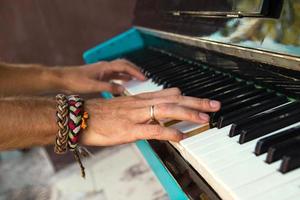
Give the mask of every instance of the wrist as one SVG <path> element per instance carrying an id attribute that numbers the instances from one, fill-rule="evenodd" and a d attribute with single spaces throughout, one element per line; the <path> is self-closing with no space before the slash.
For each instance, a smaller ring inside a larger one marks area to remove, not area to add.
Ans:
<path id="1" fill-rule="evenodd" d="M 57 67 L 46 67 L 42 69 L 43 71 L 41 77 L 43 80 L 49 87 L 50 92 L 64 92 L 68 90 L 65 83 L 65 71 L 63 68 Z"/>

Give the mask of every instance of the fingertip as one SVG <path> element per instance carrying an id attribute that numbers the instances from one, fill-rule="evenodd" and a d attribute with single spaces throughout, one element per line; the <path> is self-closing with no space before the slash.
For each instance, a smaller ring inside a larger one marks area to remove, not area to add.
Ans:
<path id="1" fill-rule="evenodd" d="M 221 106 L 221 103 L 218 101 L 214 100 L 210 100 L 209 103 L 210 107 L 215 110 L 219 110 Z"/>
<path id="2" fill-rule="evenodd" d="M 204 123 L 208 122 L 210 118 L 208 114 L 204 113 L 201 113 L 200 111 L 199 116 L 199 117 L 202 123 Z"/>
<path id="3" fill-rule="evenodd" d="M 179 142 L 184 139 L 185 135 L 182 133 L 177 133 L 173 140 L 170 140 L 174 142 Z"/>

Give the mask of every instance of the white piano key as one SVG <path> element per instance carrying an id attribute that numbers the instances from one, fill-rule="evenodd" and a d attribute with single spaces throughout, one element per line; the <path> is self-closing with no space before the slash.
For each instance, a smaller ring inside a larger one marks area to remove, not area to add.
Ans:
<path id="1" fill-rule="evenodd" d="M 238 144 L 238 136 L 231 138 L 228 136 L 229 130 L 225 130 L 223 132 L 214 131 L 219 134 L 215 134 L 211 137 L 207 137 L 202 140 L 198 139 L 198 142 L 186 145 L 186 158 L 194 167 L 212 186 L 219 194 L 223 194 L 227 199 L 231 199 L 233 194 L 232 189 L 256 180 L 274 172 L 279 168 L 279 161 L 270 165 L 265 163 L 265 154 L 258 157 L 253 154 L 256 143 L 258 139 L 249 142 L 242 145 Z M 274 134 L 280 131 L 299 125 L 300 123 L 298 123 L 269 134 Z M 208 141 L 212 142 L 210 144 L 204 143 Z M 187 148 L 192 147 L 194 148 Z"/>
<path id="2" fill-rule="evenodd" d="M 151 81 L 153 80 L 149 79 L 145 81 L 133 80 L 129 81 L 123 84 L 123 85 L 128 93 L 132 95 L 140 94 L 141 93 L 152 92 L 159 91 L 163 89 L 163 86 L 159 86 L 153 82 Z"/>
<path id="3" fill-rule="evenodd" d="M 205 141 L 207 139 L 211 137 L 214 137 L 221 133 L 225 132 L 229 133 L 231 126 L 232 125 L 230 125 L 221 129 L 213 128 L 194 136 L 181 141 L 182 146 L 183 146 L 188 149 L 189 149 L 195 146 L 197 147 L 200 145 L 198 145 L 201 141 Z"/>
<path id="4" fill-rule="evenodd" d="M 300 183 L 300 169 L 299 169 L 283 174 L 278 171 L 276 171 L 271 174 L 260 179 L 254 181 L 250 183 L 234 189 L 235 196 L 239 199 L 262 199 L 260 200 L 267 199 L 281 199 L 287 195 L 294 194 L 297 192 L 300 192 L 300 188 L 298 187 Z"/>
<path id="5" fill-rule="evenodd" d="M 242 145 L 238 143 L 239 136 L 231 138 L 228 135 L 231 125 L 221 129 L 213 128 L 196 135 L 183 140 L 179 143 L 175 143 L 171 142 L 174 147 L 177 148 L 182 155 L 204 178 L 216 191 L 223 199 L 291 199 L 296 198 L 296 191 L 300 190 L 300 186 L 290 174 L 295 172 L 300 173 L 298 169 L 284 175 L 277 171 L 279 167 L 279 161 L 272 164 L 267 164 L 264 162 L 266 154 L 257 157 L 253 153 L 256 143 L 261 138 L 253 140 Z M 135 80 L 127 82 L 124 85 L 128 93 L 132 95 L 148 92 L 160 91 L 164 88 L 155 84 L 151 79 L 143 82 Z M 198 127 L 197 125 L 187 122 L 180 122 L 171 126 L 185 133 Z M 285 128 L 269 134 L 268 135 L 274 134 L 278 132 L 295 126 L 295 124 Z M 295 182 L 298 186 L 287 187 L 286 183 L 291 184 Z M 273 187 L 278 189 L 277 196 L 272 193 Z M 280 195 L 282 192 L 286 192 L 284 196 Z M 300 177 L 297 173 L 297 178 Z"/>
<path id="6" fill-rule="evenodd" d="M 183 133 L 184 134 L 189 134 L 199 129 L 203 128 L 207 126 L 207 124 L 197 124 L 192 122 L 183 121 L 176 123 L 168 127 L 176 129 Z M 170 141 L 170 142 L 183 156 L 184 152 L 184 149 L 181 145 L 180 143 Z"/>

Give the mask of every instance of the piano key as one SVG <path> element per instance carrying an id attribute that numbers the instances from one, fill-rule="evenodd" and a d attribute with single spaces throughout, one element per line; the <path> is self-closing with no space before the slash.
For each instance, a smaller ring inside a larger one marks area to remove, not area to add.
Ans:
<path id="1" fill-rule="evenodd" d="M 221 93 L 223 93 L 227 91 L 237 89 L 243 86 L 241 84 L 240 82 L 233 82 L 235 83 L 230 83 L 225 85 L 212 90 L 201 93 L 201 94 L 203 97 L 212 99 L 214 98 L 210 98 Z"/>
<path id="2" fill-rule="evenodd" d="M 242 94 L 246 92 L 248 92 L 254 89 L 254 86 L 252 85 L 242 85 L 241 83 L 241 86 L 233 89 L 227 90 L 222 93 L 217 94 L 213 96 L 210 97 L 213 99 L 220 100 L 220 101 L 225 98 L 233 98 L 238 95 Z"/>
<path id="3" fill-rule="evenodd" d="M 254 125 L 258 123 L 258 122 L 265 121 L 273 117 L 274 116 L 278 116 L 282 114 L 286 113 L 299 107 L 299 103 L 297 102 L 293 102 L 289 103 L 285 104 L 287 105 L 283 105 L 259 114 L 239 121 L 234 123 L 231 127 L 230 133 L 229 136 L 232 137 L 240 134 L 241 129 L 247 127 L 251 126 L 249 125 Z"/>
<path id="4" fill-rule="evenodd" d="M 297 190 L 300 191 L 299 185 L 300 175 L 300 168 L 299 170 L 295 170 L 295 171 L 285 175 L 282 174 L 277 171 L 274 171 L 266 176 L 260 179 L 258 179 L 248 184 L 241 186 L 237 188 L 233 189 L 234 196 L 238 198 L 238 197 L 246 200 L 247 199 L 272 199 L 274 198 L 266 198 L 269 197 L 275 197 L 274 199 L 282 199 L 291 195 L 294 195 Z M 285 188 L 284 189 L 285 193 L 281 194 L 277 190 L 281 187 Z M 276 194 L 280 194 L 279 196 L 274 195 Z"/>
<path id="5" fill-rule="evenodd" d="M 217 89 L 225 85 L 230 84 L 236 83 L 236 81 L 232 78 L 224 78 L 224 79 L 217 81 L 211 84 L 207 84 L 207 85 L 201 87 L 193 92 L 191 90 L 190 95 L 192 96 L 199 97 L 203 97 L 202 93 L 213 90 Z"/>
<path id="6" fill-rule="evenodd" d="M 224 76 L 220 74 L 210 74 L 212 75 L 199 79 L 197 79 L 193 81 L 191 81 L 182 85 L 178 85 L 178 86 L 187 96 L 189 91 L 202 86 L 208 84 L 214 83 L 214 82 L 219 80 L 224 79 Z"/>
<path id="7" fill-rule="evenodd" d="M 281 165 L 279 170 L 281 171 L 279 172 L 285 173 L 290 172 L 290 171 L 295 169 L 300 168 L 300 151 L 296 152 L 294 152 L 287 155 L 285 155 L 283 156 Z M 299 186 L 300 188 L 300 183 Z"/>
<path id="8" fill-rule="evenodd" d="M 265 100 L 242 108 L 229 113 L 226 113 L 220 116 L 218 120 L 217 127 L 220 128 L 221 128 L 228 125 L 247 117 L 249 117 L 253 115 L 276 107 L 280 105 L 288 102 L 287 98 L 283 96 L 281 96 L 274 98 Z"/>
<path id="9" fill-rule="evenodd" d="M 193 96 L 194 96 L 198 95 L 201 91 L 205 90 L 208 91 L 209 89 L 209 87 L 215 87 L 213 86 L 220 87 L 220 86 L 222 83 L 227 81 L 232 82 L 233 80 L 234 79 L 224 76 L 221 75 L 220 77 L 215 77 L 210 79 L 210 80 L 195 84 L 191 87 L 183 89 L 186 95 Z"/>
<path id="10" fill-rule="evenodd" d="M 191 71 L 191 67 L 187 64 L 184 62 L 180 62 L 176 63 L 172 62 L 171 63 L 167 63 L 162 69 L 161 67 L 153 69 L 154 70 L 148 70 L 149 75 L 154 78 L 152 79 L 155 81 L 158 79 L 164 79 L 162 78 L 168 79 L 168 77 L 172 77 L 177 74 L 184 73 Z"/>
<path id="11" fill-rule="evenodd" d="M 171 87 L 178 87 L 182 89 L 191 87 L 195 84 L 199 83 L 200 82 L 207 81 L 211 79 L 211 77 L 222 76 L 219 74 L 215 74 L 214 72 L 210 71 L 202 71 L 201 73 L 197 73 L 187 78 L 181 79 L 179 79 L 175 81 L 167 81 L 164 83 L 164 87 L 166 88 Z"/>
<path id="12" fill-rule="evenodd" d="M 260 155 L 267 152 L 268 148 L 273 145 L 289 139 L 292 138 L 299 136 L 300 136 L 300 127 L 295 127 L 295 128 L 280 132 L 274 135 L 260 139 L 257 143 L 255 147 L 255 153 L 256 155 Z"/>
<path id="13" fill-rule="evenodd" d="M 252 89 L 254 90 L 250 90 L 241 94 L 235 96 L 235 98 L 229 97 L 231 98 L 222 98 L 222 104 L 227 105 L 225 104 L 230 104 L 244 99 L 254 96 L 265 93 L 265 94 L 268 93 L 264 90 L 260 89 Z"/>
<path id="14" fill-rule="evenodd" d="M 185 65 L 179 65 L 177 69 L 167 70 L 167 72 L 165 73 L 154 74 L 153 76 L 153 80 L 159 84 L 163 84 L 163 83 L 168 81 L 172 81 L 172 79 L 176 79 L 180 78 L 185 75 L 189 75 L 194 74 L 194 70 L 193 72 L 192 69 Z"/>
<path id="15" fill-rule="evenodd" d="M 272 179 L 276 184 L 271 187 L 264 187 L 265 184 L 269 184 L 265 177 L 273 176 L 274 173 L 280 174 L 277 170 L 281 162 L 278 161 L 269 165 L 264 162 L 265 154 L 257 157 L 252 152 L 257 142 L 265 136 L 260 136 L 242 145 L 238 143 L 239 136 L 230 138 L 228 136 L 231 125 L 219 129 L 213 128 L 194 136 L 188 138 L 180 142 L 180 145 L 185 144 L 192 148 L 195 154 L 197 152 L 197 157 L 191 157 L 192 150 L 185 148 L 184 156 L 208 182 L 220 194 L 226 194 L 221 198 L 230 199 L 234 197 L 237 199 L 257 199 L 251 197 L 258 197 L 262 194 L 267 194 L 275 187 L 285 186 L 285 184 L 278 183 L 279 179 Z M 255 122 L 253 121 L 264 122 L 268 125 L 267 120 L 276 118 L 281 112 L 273 112 L 275 108 L 266 104 L 268 102 L 273 103 L 272 99 L 263 100 L 251 105 L 248 110 L 242 106 L 240 111 L 236 111 L 232 112 L 230 109 L 221 116 L 231 116 L 239 114 L 242 116 L 238 118 L 238 124 L 241 125 L 240 128 L 252 128 L 256 126 L 250 124 Z M 165 75 L 164 82 L 158 82 L 166 87 L 168 82 L 178 83 L 177 79 L 184 77 L 181 82 L 180 87 L 189 89 L 194 88 L 197 83 L 199 87 L 215 83 L 209 82 L 210 76 L 206 80 L 207 82 L 204 85 L 203 80 L 200 81 L 188 76 L 193 72 L 188 70 L 181 74 L 179 70 L 171 76 Z M 242 94 L 240 87 L 227 90 L 218 89 L 224 86 L 214 88 L 216 90 L 210 90 L 198 89 L 202 95 L 206 95 L 226 102 L 222 105 L 229 105 L 236 101 L 228 100 L 227 103 L 225 98 L 235 98 L 238 94 Z M 295 124 L 291 125 L 267 134 L 267 136 L 273 135 L 281 131 L 291 129 Z M 238 192 L 244 186 L 248 187 L 246 196 Z M 297 108 L 297 106 L 284 108 L 285 113 Z M 251 107 L 258 108 L 257 105 L 263 105 L 267 107 L 258 107 L 262 109 L 254 111 Z M 286 194 L 286 197 L 294 197 L 296 190 L 291 194 Z M 259 188 L 257 190 L 252 188 L 252 183 Z M 248 85 L 248 90 L 253 89 L 253 85 Z M 260 168 L 260 171 L 255 170 L 249 171 L 250 167 L 252 169 Z M 263 180 L 260 185 L 255 185 L 259 180 Z M 274 99 L 281 99 L 281 97 L 274 96 Z M 158 87 L 158 85 L 150 81 L 150 83 Z M 287 175 L 297 170 L 297 169 L 285 174 Z M 250 117 L 252 111 L 255 116 Z M 268 111 L 268 106 L 273 108 Z M 278 103 L 273 105 L 276 106 L 282 103 Z M 248 91 L 244 88 L 244 93 Z M 202 159 L 203 163 L 198 162 Z M 220 77 L 224 74 L 218 74 Z M 290 184 L 293 180 L 287 182 Z M 215 91 L 223 91 L 218 93 Z M 230 112 L 235 114 L 230 115 Z M 297 189 L 300 189 L 298 184 Z M 184 81 L 189 80 L 188 83 Z M 248 119 L 242 119 L 246 117 Z M 243 113 L 243 111 L 248 113 Z M 259 112 L 264 112 L 263 114 Z"/>
<path id="16" fill-rule="evenodd" d="M 224 114 L 225 113 L 229 113 L 232 111 L 243 108 L 244 107 L 252 105 L 262 101 L 265 99 L 269 99 L 274 98 L 275 95 L 273 93 L 269 93 L 265 92 L 267 93 L 263 93 L 253 96 L 251 96 L 245 99 L 239 100 L 228 105 L 222 105 L 220 111 L 211 114 L 210 123 L 211 124 L 214 126 L 215 126 L 220 116 Z M 221 102 L 222 104 L 222 101 Z"/>
<path id="17" fill-rule="evenodd" d="M 188 73 L 184 74 L 179 77 L 178 76 L 170 78 L 167 80 L 161 81 L 161 84 L 165 85 L 167 87 L 176 87 L 174 86 L 185 84 L 195 79 L 204 78 L 214 73 L 204 70 L 199 70 L 197 71 L 191 71 Z"/>
<path id="18" fill-rule="evenodd" d="M 239 139 L 239 143 L 243 144 L 244 143 L 256 138 L 263 136 L 268 133 L 295 123 L 299 121 L 300 121 L 300 110 L 295 110 L 272 118 L 262 122 L 260 122 L 249 127 L 250 128 L 245 128 L 241 130 L 240 138 Z"/>
<path id="19" fill-rule="evenodd" d="M 208 138 L 204 140 L 196 141 L 198 142 L 188 146 L 187 148 L 192 151 L 197 155 L 205 159 L 207 164 L 209 164 L 211 168 L 217 171 L 241 162 L 241 161 L 246 160 L 253 157 L 252 152 L 258 139 L 245 144 L 241 145 L 237 143 L 238 139 L 239 138 L 235 137 L 230 140 L 225 131 L 225 134 L 214 135 L 213 137 Z M 269 133 L 269 135 L 276 134 L 279 130 Z M 283 130 L 289 129 L 295 125 L 293 125 L 282 129 Z M 259 158 L 262 162 L 265 160 L 265 156 Z M 216 146 L 218 147 L 216 150 Z M 222 155 L 227 155 L 225 156 Z"/>
<path id="20" fill-rule="evenodd" d="M 282 158 L 283 155 L 288 155 L 291 153 L 293 153 L 299 151 L 300 153 L 300 137 L 295 137 L 297 138 L 291 138 L 285 141 L 279 143 L 272 146 L 268 149 L 266 161 L 267 163 L 271 163 L 276 161 Z"/>
<path id="21" fill-rule="evenodd" d="M 188 136 L 189 137 L 202 132 L 209 129 L 209 125 L 207 124 L 198 124 L 190 122 L 185 121 L 181 121 L 179 122 L 174 124 L 168 127 L 173 128 L 178 130 L 182 133 Z M 171 145 L 172 144 L 181 154 L 183 149 L 182 146 L 178 143 L 170 141 Z"/>
<path id="22" fill-rule="evenodd" d="M 202 69 L 198 69 L 192 72 L 194 72 L 194 73 L 186 77 L 178 77 L 174 80 L 167 80 L 162 84 L 165 84 L 167 88 L 168 87 L 173 87 L 179 85 L 183 85 L 192 81 L 193 81 L 205 78 L 207 79 L 210 75 L 214 74 L 214 72 L 212 71 Z"/>
<path id="23" fill-rule="evenodd" d="M 159 74 L 162 75 L 163 75 L 164 72 L 170 73 L 169 69 L 170 70 L 172 68 L 180 68 L 186 64 L 187 63 L 182 62 L 178 62 L 170 61 L 172 62 L 161 61 L 161 63 L 159 64 L 155 64 L 155 69 L 154 67 L 149 69 L 150 68 L 146 68 L 143 70 L 141 71 L 149 78 L 155 78 L 155 76 Z"/>
<path id="24" fill-rule="evenodd" d="M 220 194 L 228 194 L 229 188 L 235 188 L 255 180 L 258 180 L 266 175 L 275 171 L 279 166 L 279 162 L 269 165 L 263 162 L 264 157 L 257 157 L 251 153 L 255 145 L 255 140 L 244 145 L 237 144 L 237 138 L 233 141 L 227 136 L 228 132 L 219 132 L 223 129 L 218 129 L 219 131 L 211 137 L 208 137 L 200 142 L 192 143 L 186 145 L 184 140 L 180 143 L 185 147 L 186 151 L 185 157 L 194 167 L 213 187 Z M 291 125 L 280 130 L 284 130 L 300 124 Z M 209 140 L 215 142 L 210 145 L 207 144 Z M 206 132 L 193 137 L 201 137 L 200 136 Z M 248 170 L 251 169 L 260 169 L 259 171 L 255 170 Z M 196 149 L 191 148 L 192 144 Z M 218 138 L 223 136 L 223 139 Z M 226 131 L 229 131 L 228 127 Z M 275 132 L 269 134 L 275 134 Z M 221 144 L 222 148 L 219 148 Z M 217 147 L 217 150 L 213 149 Z M 229 196 L 227 199 L 231 199 Z M 187 139 L 191 139 L 192 137 Z"/>
<path id="25" fill-rule="evenodd" d="M 124 85 L 123 85 L 125 88 L 127 93 L 131 95 L 134 95 L 146 92 L 153 92 L 162 90 L 164 88 L 161 86 L 159 86 L 154 83 L 153 83 L 151 79 L 149 79 L 146 81 L 132 80 L 128 82 L 124 83 Z"/>

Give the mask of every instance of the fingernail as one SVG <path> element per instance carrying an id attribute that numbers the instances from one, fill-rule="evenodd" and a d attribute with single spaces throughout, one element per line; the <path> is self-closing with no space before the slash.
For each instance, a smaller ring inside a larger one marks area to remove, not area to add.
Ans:
<path id="1" fill-rule="evenodd" d="M 208 121 L 209 120 L 209 116 L 207 114 L 203 113 L 199 113 L 200 120 L 201 119 L 205 121 Z"/>
<path id="2" fill-rule="evenodd" d="M 210 99 L 210 103 L 209 101 L 211 107 L 213 108 L 217 108 L 220 107 L 220 102 L 219 101 L 211 100 Z"/>

